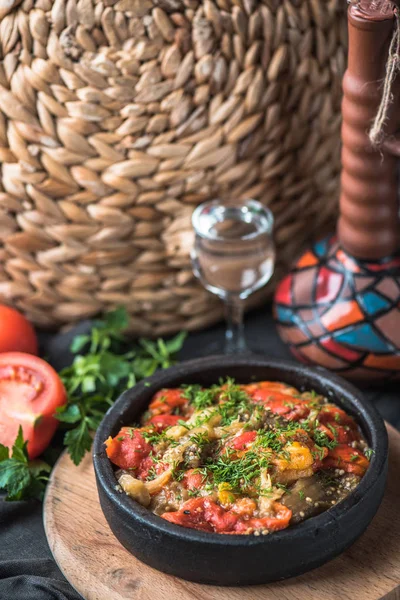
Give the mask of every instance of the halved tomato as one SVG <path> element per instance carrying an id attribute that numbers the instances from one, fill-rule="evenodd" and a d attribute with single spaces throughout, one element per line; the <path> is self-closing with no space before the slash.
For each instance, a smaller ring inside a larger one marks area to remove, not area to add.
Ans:
<path id="1" fill-rule="evenodd" d="M 38 344 L 36 335 L 34 329 L 27 319 L 20 313 L 16 310 L 6 305 L 0 305 L 0 353 L 7 352 L 24 352 L 37 355 L 38 351 Z"/>
<path id="2" fill-rule="evenodd" d="M 67 399 L 64 387 L 56 371 L 45 361 L 33 355 L 16 352 L 0 353 L 0 443 L 11 448 L 17 436 L 19 425 L 22 426 L 24 439 L 28 441 L 28 454 L 31 459 L 40 455 L 48 445 L 58 426 L 58 422 L 54 415 L 56 408 L 64 404 Z"/>

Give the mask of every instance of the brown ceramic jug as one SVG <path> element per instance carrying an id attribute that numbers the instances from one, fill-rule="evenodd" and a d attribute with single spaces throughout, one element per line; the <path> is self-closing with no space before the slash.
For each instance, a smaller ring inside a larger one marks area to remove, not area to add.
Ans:
<path id="1" fill-rule="evenodd" d="M 394 3 L 387 0 L 361 0 L 350 5 L 348 10 L 349 42 L 348 68 L 343 81 L 342 169 L 339 222 L 336 236 L 319 242 L 301 257 L 293 271 L 278 286 L 275 299 L 275 311 L 279 332 L 297 358 L 308 363 L 317 363 L 353 379 L 383 379 L 400 377 L 400 245 L 398 160 L 400 145 L 396 132 L 400 129 L 399 20 Z"/>

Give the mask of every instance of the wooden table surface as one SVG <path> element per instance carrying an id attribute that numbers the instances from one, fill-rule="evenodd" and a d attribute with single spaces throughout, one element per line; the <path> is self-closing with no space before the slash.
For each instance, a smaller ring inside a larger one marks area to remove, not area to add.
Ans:
<path id="1" fill-rule="evenodd" d="M 66 454 L 62 455 L 53 471 L 44 505 L 44 521 L 47 538 L 52 552 L 65 577 L 86 600 L 359 600 L 400 600 L 400 434 L 388 425 L 390 444 L 389 474 L 387 487 L 383 503 L 368 529 L 356 543 L 342 555 L 318 569 L 296 578 L 268 585 L 238 588 L 226 588 L 196 584 L 163 574 L 140 562 L 121 546 L 110 530 L 101 510 L 98 499 L 91 457 L 87 455 L 79 467 L 75 467 Z"/>

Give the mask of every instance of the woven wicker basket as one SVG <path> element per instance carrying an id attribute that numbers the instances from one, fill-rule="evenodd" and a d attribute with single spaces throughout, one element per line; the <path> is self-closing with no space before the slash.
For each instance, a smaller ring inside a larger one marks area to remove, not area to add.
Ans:
<path id="1" fill-rule="evenodd" d="M 0 5 L 0 300 L 20 308 L 36 325 L 49 326 L 72 322 L 120 304 L 126 305 L 132 315 L 132 328 L 139 334 L 163 334 L 183 328 L 193 329 L 207 325 L 220 317 L 220 305 L 194 281 L 188 253 L 192 242 L 190 218 L 194 206 L 214 196 L 255 197 L 270 206 L 276 216 L 277 272 L 280 276 L 309 237 L 324 228 L 335 212 L 339 165 L 340 84 L 345 65 L 346 29 L 344 0 L 8 0 Z"/>

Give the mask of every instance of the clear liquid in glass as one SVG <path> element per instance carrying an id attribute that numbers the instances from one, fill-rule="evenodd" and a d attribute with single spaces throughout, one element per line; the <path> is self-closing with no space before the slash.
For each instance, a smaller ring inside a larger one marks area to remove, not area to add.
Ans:
<path id="1" fill-rule="evenodd" d="M 275 254 L 271 234 L 271 224 L 267 220 L 265 215 L 239 207 L 220 206 L 199 217 L 193 257 L 193 263 L 196 274 L 200 279 L 205 287 L 222 298 L 229 296 L 237 296 L 243 300 L 267 283 L 273 274 Z"/>

